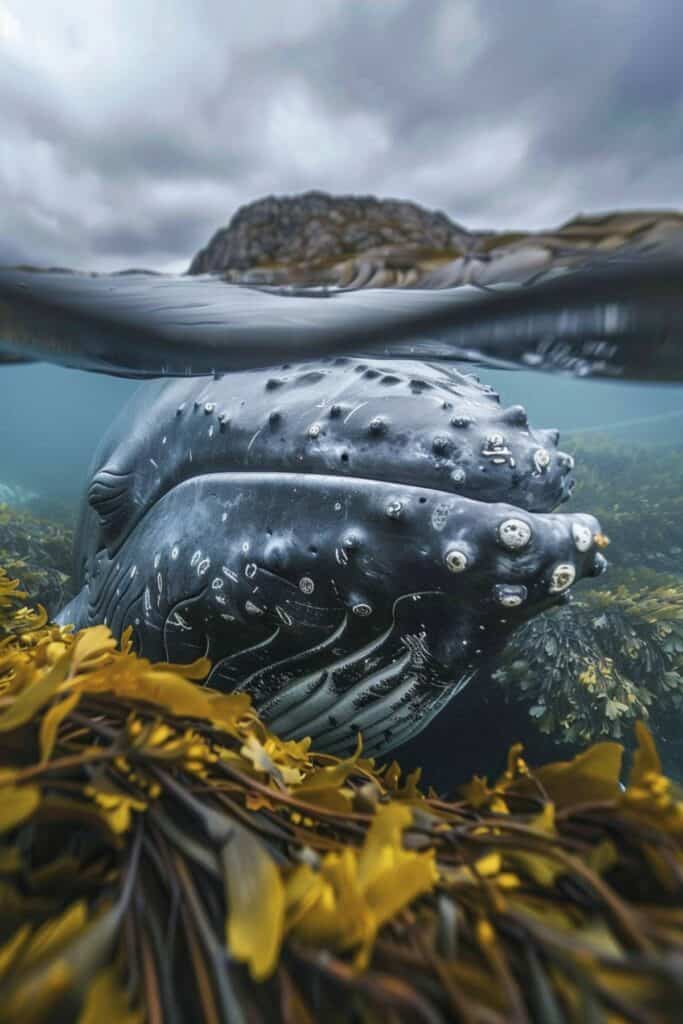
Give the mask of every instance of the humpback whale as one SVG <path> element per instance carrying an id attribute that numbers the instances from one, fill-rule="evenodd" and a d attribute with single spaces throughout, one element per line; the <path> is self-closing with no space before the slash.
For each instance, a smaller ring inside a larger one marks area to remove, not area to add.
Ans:
<path id="1" fill-rule="evenodd" d="M 558 449 L 557 431 L 533 431 L 522 406 L 500 407 L 498 395 L 470 375 L 409 360 L 360 360 L 342 357 L 211 377 L 145 382 L 109 430 L 94 458 L 76 542 L 77 595 L 58 618 L 79 628 L 103 622 L 119 637 L 129 626 L 136 649 L 149 659 L 184 663 L 206 655 L 213 666 L 205 682 L 220 690 L 248 690 L 263 717 L 286 736 L 312 735 L 319 748 L 340 753 L 354 746 L 360 730 L 368 753 L 383 753 L 411 738 L 470 681 L 516 626 L 540 610 L 562 600 L 576 578 L 603 572 L 599 525 L 591 515 L 552 513 L 571 494 L 573 459 Z"/>

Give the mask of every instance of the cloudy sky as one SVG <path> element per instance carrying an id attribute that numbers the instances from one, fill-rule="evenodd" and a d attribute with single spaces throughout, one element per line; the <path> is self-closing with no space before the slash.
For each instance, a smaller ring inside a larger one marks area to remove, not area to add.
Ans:
<path id="1" fill-rule="evenodd" d="M 0 0 L 0 262 L 23 261 L 105 269 L 140 266 L 179 270 L 240 205 L 269 193 L 284 194 L 312 188 L 410 198 L 444 211 L 468 227 L 548 227 L 582 211 L 634 206 L 683 207 L 683 9 L 671 0 L 199 0 Z"/>

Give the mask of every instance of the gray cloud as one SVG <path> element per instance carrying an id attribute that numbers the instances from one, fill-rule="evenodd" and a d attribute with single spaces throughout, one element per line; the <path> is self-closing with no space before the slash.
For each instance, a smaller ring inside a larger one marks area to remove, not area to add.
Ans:
<path id="1" fill-rule="evenodd" d="M 544 0 L 367 0 L 248 0 L 151 0 L 110 4 L 79 0 L 0 0 L 0 108 L 4 112 L 0 153 L 0 258 L 106 269 L 132 265 L 180 268 L 239 205 L 265 194 L 315 188 L 407 197 L 441 209 L 468 226 L 484 227 L 551 226 L 580 211 L 644 205 L 683 206 L 683 78 L 680 74 L 683 12 L 668 0 Z"/>

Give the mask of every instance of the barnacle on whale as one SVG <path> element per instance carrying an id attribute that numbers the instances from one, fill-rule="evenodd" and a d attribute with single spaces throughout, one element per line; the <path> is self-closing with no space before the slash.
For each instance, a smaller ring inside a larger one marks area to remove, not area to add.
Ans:
<path id="1" fill-rule="evenodd" d="M 195 685 L 205 665 L 153 665 L 131 651 L 129 632 L 118 643 L 102 624 L 56 641 L 44 614 L 31 635 L 17 632 L 17 623 L 27 616 L 17 584 L 0 571 L 0 649 L 11 661 L 0 660 L 0 1015 L 7 1024 L 156 1020 L 304 1021 L 337 1019 L 340 1001 L 366 1020 L 456 1020 L 563 1019 L 670 1020 L 680 1004 L 678 961 L 683 955 L 679 876 L 683 859 L 683 803 L 676 787 L 664 776 L 652 738 L 642 725 L 626 792 L 620 791 L 621 746 L 600 742 L 571 760 L 533 769 L 515 744 L 499 779 L 474 778 L 454 801 L 420 789 L 418 771 L 403 779 L 397 763 L 380 768 L 362 756 L 362 740 L 345 760 L 317 752 L 309 740 L 285 741 L 264 726 L 244 693 L 223 694 Z"/>

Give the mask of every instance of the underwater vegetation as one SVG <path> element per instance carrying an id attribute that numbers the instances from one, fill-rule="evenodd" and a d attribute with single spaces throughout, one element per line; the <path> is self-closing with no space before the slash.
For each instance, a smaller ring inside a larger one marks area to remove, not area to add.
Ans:
<path id="1" fill-rule="evenodd" d="M 683 478 L 683 455 L 678 447 L 671 445 L 620 443 L 605 435 L 575 436 L 568 435 L 563 441 L 576 458 L 578 470 L 576 486 L 572 496 L 572 508 L 589 508 L 598 518 L 611 540 L 609 559 L 611 565 L 626 568 L 648 567 L 669 572 L 683 572 L 683 494 L 680 489 Z"/>
<path id="2" fill-rule="evenodd" d="M 474 778 L 455 800 L 420 791 L 418 771 L 404 778 L 396 762 L 380 769 L 357 748 L 347 759 L 314 753 L 308 740 L 284 742 L 263 725 L 246 694 L 220 694 L 193 683 L 207 672 L 202 659 L 188 666 L 154 665 L 131 651 L 129 633 L 118 643 L 104 625 L 75 634 L 50 624 L 44 611 L 26 609 L 18 583 L 0 571 L 0 1021 L 224 1022 L 407 1021 L 501 1024 L 508 1021 L 671 1021 L 683 995 L 683 801 L 664 774 L 648 729 L 637 723 L 637 749 L 625 792 L 619 787 L 622 748 L 615 742 L 600 742 L 569 761 L 532 769 L 516 744 L 498 781 Z"/>
<path id="3" fill-rule="evenodd" d="M 0 503 L 0 563 L 7 571 L 20 580 L 22 587 L 32 602 L 42 604 L 54 615 L 71 596 L 71 577 L 73 538 L 73 530 L 64 523 L 37 516 L 26 510 Z"/>
<path id="4" fill-rule="evenodd" d="M 623 584 L 607 589 L 594 589 L 567 607 L 543 615 L 522 627 L 515 635 L 493 677 L 502 686 L 508 700 L 528 701 L 530 714 L 542 732 L 553 736 L 558 742 L 585 743 L 602 737 L 621 738 L 631 731 L 634 721 L 651 719 L 656 733 L 665 727 L 672 715 L 683 721 L 683 583 L 657 580 L 657 574 L 644 572 L 648 583 L 640 588 Z"/>

